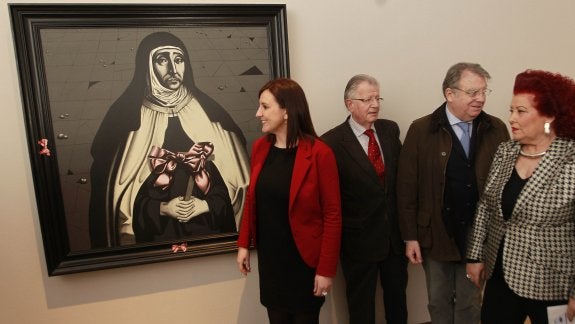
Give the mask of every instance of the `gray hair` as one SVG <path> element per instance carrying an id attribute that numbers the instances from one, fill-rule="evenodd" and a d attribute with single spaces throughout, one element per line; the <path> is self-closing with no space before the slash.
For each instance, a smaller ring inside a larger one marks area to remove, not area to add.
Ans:
<path id="1" fill-rule="evenodd" d="M 445 90 L 448 88 L 456 88 L 464 71 L 469 71 L 482 77 L 487 81 L 491 79 L 490 75 L 480 64 L 474 63 L 460 62 L 450 67 L 447 72 L 442 85 L 443 94 L 445 95 Z"/>
<path id="2" fill-rule="evenodd" d="M 364 82 L 368 82 L 371 85 L 377 86 L 379 89 L 379 84 L 377 80 L 373 77 L 369 75 L 363 74 L 359 74 L 354 76 L 348 81 L 344 93 L 344 99 L 348 99 L 352 97 L 360 84 Z"/>

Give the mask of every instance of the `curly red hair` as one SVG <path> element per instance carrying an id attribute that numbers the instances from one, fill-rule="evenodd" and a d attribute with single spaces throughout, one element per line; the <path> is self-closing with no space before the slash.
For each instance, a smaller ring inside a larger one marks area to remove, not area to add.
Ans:
<path id="1" fill-rule="evenodd" d="M 514 95 L 527 93 L 534 95 L 534 103 L 535 107 L 541 115 L 555 118 L 554 122 L 550 124 L 558 137 L 563 137 L 575 139 L 575 83 L 572 78 L 555 73 L 539 70 L 528 70 L 516 75 L 515 83 L 513 91 Z"/>

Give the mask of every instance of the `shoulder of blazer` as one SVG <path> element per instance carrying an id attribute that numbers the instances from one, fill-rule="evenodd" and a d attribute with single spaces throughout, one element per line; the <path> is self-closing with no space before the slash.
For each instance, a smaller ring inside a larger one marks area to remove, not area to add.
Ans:
<path id="1" fill-rule="evenodd" d="M 309 142 L 309 146 L 310 145 L 312 150 L 315 151 L 331 151 L 331 147 L 321 138 L 317 138 L 312 142 L 314 143 Z"/>
<path id="2" fill-rule="evenodd" d="M 252 147 L 254 150 L 259 148 L 267 143 L 269 143 L 267 135 L 261 137 L 256 139 L 252 145 Z"/>
<path id="3" fill-rule="evenodd" d="M 329 130 L 322 135 L 321 138 L 322 139 L 329 145 L 333 145 L 335 141 L 337 141 L 341 139 L 346 130 L 346 127 L 350 131 L 352 130 L 351 129 L 348 122 L 349 116 L 345 121 Z"/>
<path id="4" fill-rule="evenodd" d="M 310 139 L 300 139 L 298 146 L 298 151 L 300 151 L 303 157 L 310 158 L 314 155 L 320 153 L 330 152 L 332 151 L 329 145 L 320 138 L 316 138 L 312 140 Z"/>
<path id="5" fill-rule="evenodd" d="M 500 143 L 497 148 L 494 155 L 492 160 L 491 165 L 497 165 L 504 162 L 507 163 L 513 163 L 509 161 L 515 160 L 518 153 L 521 145 L 516 141 L 510 139 Z"/>
<path id="6" fill-rule="evenodd" d="M 256 139 L 252 145 L 252 157 L 255 155 L 259 154 L 264 148 L 268 148 L 272 145 L 271 141 L 270 143 L 267 136 L 263 136 L 257 139 Z"/>
<path id="7" fill-rule="evenodd" d="M 575 139 L 563 138 L 556 138 L 554 141 L 558 151 L 561 152 L 566 156 L 574 156 L 575 154 Z"/>
<path id="8" fill-rule="evenodd" d="M 517 141 L 513 140 L 508 140 L 501 143 L 498 148 L 498 152 L 502 153 L 503 154 L 515 154 L 518 149 L 520 148 L 520 144 Z"/>
<path id="9" fill-rule="evenodd" d="M 379 119 L 374 122 L 375 127 L 381 134 L 385 134 L 394 137 L 399 137 L 399 128 L 398 124 L 394 121 L 386 119 Z"/>
<path id="10" fill-rule="evenodd" d="M 263 136 L 255 141 L 252 145 L 252 150 L 250 158 L 250 181 L 255 181 L 264 162 L 271 147 L 272 143 L 268 140 L 266 136 Z"/>
<path id="11" fill-rule="evenodd" d="M 377 119 L 374 124 L 375 124 L 376 127 L 381 126 L 388 128 L 394 129 L 395 128 L 399 128 L 397 123 L 394 121 L 387 119 Z"/>

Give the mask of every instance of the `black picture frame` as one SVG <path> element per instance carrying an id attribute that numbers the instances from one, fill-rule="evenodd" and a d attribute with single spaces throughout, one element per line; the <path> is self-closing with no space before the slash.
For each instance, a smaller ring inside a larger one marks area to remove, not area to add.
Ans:
<path id="1" fill-rule="evenodd" d="M 48 275 L 51 276 L 225 253 L 236 251 L 237 232 L 203 235 L 180 241 L 165 241 L 101 247 L 86 245 L 86 214 L 91 207 L 86 200 L 91 164 L 90 145 L 102 117 L 133 74 L 128 65 L 118 68 L 118 56 L 128 60 L 142 38 L 147 34 L 163 31 L 181 35 L 219 35 L 207 43 L 215 44 L 218 36 L 223 44 L 221 59 L 242 63 L 227 63 L 225 76 L 218 76 L 216 65 L 221 66 L 208 60 L 194 66 L 194 75 L 204 86 L 203 91 L 222 104 L 244 132 L 249 152 L 252 140 L 261 135 L 259 122 L 254 117 L 257 106 L 257 91 L 267 80 L 278 77 L 289 77 L 286 8 L 285 4 L 245 5 L 212 5 L 196 4 L 176 5 L 142 4 L 9 4 L 30 160 Z M 79 61 L 76 48 L 94 47 L 94 52 L 82 55 L 82 68 L 70 63 Z M 63 105 L 55 99 L 63 93 L 76 96 L 76 101 L 69 105 Z M 77 40 L 94 33 L 107 36 L 94 42 L 84 43 Z M 99 75 L 86 84 L 86 80 L 75 81 L 71 75 L 82 74 Z M 109 67 L 114 67 L 119 80 L 106 80 Z M 85 119 L 75 119 L 77 106 L 82 106 Z M 107 50 L 123 46 L 124 54 Z M 120 43 L 126 34 L 133 36 L 129 42 Z M 233 55 L 243 51 L 244 61 Z M 107 98 L 97 96 L 108 88 Z M 246 61 L 257 61 L 250 70 Z M 67 77 L 69 88 L 60 83 Z M 195 73 L 197 67 L 206 73 Z M 216 52 L 203 52 L 204 57 Z M 235 41 L 227 43 L 223 36 Z M 235 108 L 225 107 L 232 102 Z M 70 145 L 70 138 L 78 140 Z M 250 48 L 253 41 L 259 44 Z M 75 86 L 84 85 L 81 91 Z"/>

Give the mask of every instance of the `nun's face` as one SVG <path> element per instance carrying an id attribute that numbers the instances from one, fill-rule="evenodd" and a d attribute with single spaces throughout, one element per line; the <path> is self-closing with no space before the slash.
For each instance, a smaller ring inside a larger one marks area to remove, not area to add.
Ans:
<path id="1" fill-rule="evenodd" d="M 182 84 L 185 70 L 184 56 L 182 50 L 176 47 L 168 48 L 161 49 L 154 53 L 152 59 L 154 71 L 158 80 L 160 81 L 163 86 L 169 89 L 174 90 L 178 89 Z"/>

